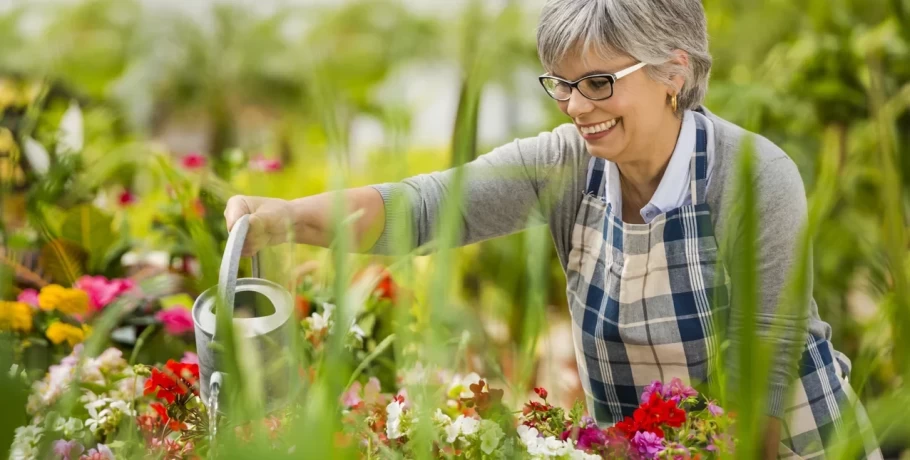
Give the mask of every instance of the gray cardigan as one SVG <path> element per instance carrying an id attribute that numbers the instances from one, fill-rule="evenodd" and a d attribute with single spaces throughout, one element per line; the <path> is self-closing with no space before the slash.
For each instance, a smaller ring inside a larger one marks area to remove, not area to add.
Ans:
<path id="1" fill-rule="evenodd" d="M 461 244 L 468 244 L 524 230 L 535 215 L 548 223 L 564 271 L 571 245 L 571 235 L 585 185 L 589 156 L 583 139 L 572 124 L 564 124 L 551 131 L 503 145 L 464 166 Z M 795 164 L 781 149 L 764 137 L 753 135 L 756 156 L 754 181 L 759 215 L 757 234 L 759 290 L 757 328 L 762 339 L 772 339 L 777 346 L 771 366 L 768 414 L 782 416 L 785 390 L 796 374 L 797 362 L 781 352 L 784 347 L 802 346 L 808 333 L 830 339 L 830 326 L 819 318 L 817 306 L 811 296 L 811 262 L 807 266 L 809 280 L 804 305 L 797 314 L 785 315 L 778 310 L 778 298 L 790 278 L 797 242 L 807 217 L 807 203 L 803 182 Z M 388 255 L 393 249 L 391 229 L 406 224 L 414 229 L 413 240 L 405 246 L 415 248 L 430 243 L 456 170 L 415 176 L 401 182 L 374 185 L 386 204 L 386 227 L 371 252 Z M 707 199 L 711 209 L 715 232 L 727 268 L 732 270 L 742 234 L 733 183 L 736 174 L 739 146 L 747 131 L 700 108 L 714 124 L 715 150 Z M 736 342 L 740 311 L 734 285 L 729 338 Z M 394 212 L 391 204 L 397 195 L 406 198 L 404 211 Z M 735 356 L 730 355 L 729 369 L 736 369 Z"/>

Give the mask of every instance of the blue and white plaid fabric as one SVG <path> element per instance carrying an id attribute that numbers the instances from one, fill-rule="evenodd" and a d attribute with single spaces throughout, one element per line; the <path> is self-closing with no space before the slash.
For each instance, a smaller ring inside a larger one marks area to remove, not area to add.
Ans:
<path id="1" fill-rule="evenodd" d="M 567 291 L 573 323 L 573 337 L 578 367 L 590 412 L 601 425 L 612 424 L 634 413 L 644 387 L 654 380 L 667 381 L 676 376 L 692 386 L 708 381 L 710 360 L 718 358 L 718 345 L 714 328 L 714 316 L 729 308 L 729 280 L 719 259 L 710 208 L 705 199 L 707 170 L 707 135 L 702 117 L 697 117 L 696 151 L 691 160 L 691 204 L 657 216 L 648 224 L 627 224 L 617 217 L 605 198 L 604 182 L 605 160 L 595 158 L 590 161 L 585 195 L 577 215 L 567 267 Z M 801 374 L 801 385 L 797 385 L 793 401 L 788 407 L 781 455 L 822 456 L 832 428 L 838 424 L 841 404 L 847 401 L 846 384 L 835 371 L 840 368 L 828 341 L 811 339 L 807 344 Z M 875 459 L 875 445 L 866 451 Z"/>

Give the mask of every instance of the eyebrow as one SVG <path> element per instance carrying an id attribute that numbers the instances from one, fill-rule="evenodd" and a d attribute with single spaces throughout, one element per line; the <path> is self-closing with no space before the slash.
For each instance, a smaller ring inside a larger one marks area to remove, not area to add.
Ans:
<path id="1" fill-rule="evenodd" d="M 616 72 L 612 72 L 601 70 L 594 70 L 585 73 L 578 78 L 579 79 L 587 77 L 593 75 L 610 74 L 614 74 Z M 554 73 L 550 73 L 550 75 L 555 77 L 560 78 L 565 80 L 574 81 L 566 78 Z"/>

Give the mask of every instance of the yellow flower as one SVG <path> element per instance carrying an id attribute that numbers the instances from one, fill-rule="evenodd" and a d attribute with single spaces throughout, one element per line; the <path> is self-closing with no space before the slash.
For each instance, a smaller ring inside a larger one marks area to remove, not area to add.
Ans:
<path id="1" fill-rule="evenodd" d="M 40 308 L 46 311 L 56 310 L 68 315 L 84 314 L 88 311 L 89 303 L 89 299 L 88 295 L 84 290 L 65 288 L 59 285 L 53 284 L 45 287 L 41 290 L 38 297 Z"/>
<path id="2" fill-rule="evenodd" d="M 29 305 L 19 302 L 0 301 L 0 330 L 7 330 L 27 333 L 31 331 L 33 326 L 32 309 Z"/>
<path id="3" fill-rule="evenodd" d="M 46 329 L 46 335 L 49 340 L 55 344 L 60 344 L 66 341 L 71 348 L 85 340 L 87 331 L 85 329 L 61 322 L 54 322 Z"/>

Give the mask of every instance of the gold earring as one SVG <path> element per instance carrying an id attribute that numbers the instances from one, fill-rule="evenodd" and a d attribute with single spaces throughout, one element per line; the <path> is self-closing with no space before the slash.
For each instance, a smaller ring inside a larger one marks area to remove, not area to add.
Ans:
<path id="1" fill-rule="evenodd" d="M 678 95 L 674 94 L 671 99 L 671 107 L 674 113 L 676 113 L 678 109 Z"/>

